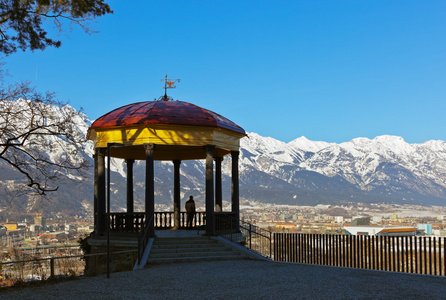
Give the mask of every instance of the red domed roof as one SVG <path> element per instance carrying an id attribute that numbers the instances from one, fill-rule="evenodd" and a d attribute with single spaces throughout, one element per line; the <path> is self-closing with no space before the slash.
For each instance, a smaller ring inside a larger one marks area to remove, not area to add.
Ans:
<path id="1" fill-rule="evenodd" d="M 223 128 L 243 134 L 246 134 L 243 128 L 224 117 L 216 113 L 187 102 L 179 101 L 146 101 L 127 105 L 114 110 L 104 115 L 93 122 L 90 129 L 107 128 L 118 126 L 125 126 L 149 124 L 183 125 L 212 127 Z"/>

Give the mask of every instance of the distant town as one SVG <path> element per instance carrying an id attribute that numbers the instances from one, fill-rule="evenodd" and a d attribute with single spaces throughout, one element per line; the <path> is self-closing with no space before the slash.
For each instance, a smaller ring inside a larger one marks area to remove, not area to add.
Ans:
<path id="1" fill-rule="evenodd" d="M 403 236 L 408 235 L 446 236 L 446 207 L 426 207 L 410 205 L 376 204 L 348 204 L 344 206 L 323 205 L 311 206 L 297 206 L 266 204 L 247 200 L 241 202 L 241 217 L 244 221 L 273 232 L 283 232 L 321 234 L 381 235 Z M 76 216 L 69 218 L 59 215 L 52 217 L 43 215 L 39 213 L 25 213 L 15 216 L 15 219 L 0 223 L 0 251 L 5 252 L 8 247 L 17 247 L 27 249 L 42 247 L 47 249 L 65 246 L 75 247 L 79 238 L 87 235 L 93 231 L 93 213 L 83 216 Z M 172 208 L 167 205 L 157 205 L 156 211 L 168 211 Z M 204 207 L 197 206 L 197 211 L 204 211 Z M 226 203 L 229 209 L 230 204 Z"/>
<path id="2" fill-rule="evenodd" d="M 446 220 L 446 207 L 426 207 L 411 205 L 373 204 L 350 204 L 343 206 L 322 205 L 312 206 L 295 206 L 260 204 L 247 202 L 242 208 L 242 216 L 245 221 L 274 232 L 287 232 L 321 234 L 380 235 L 392 235 L 396 236 L 417 235 L 446 236 L 445 224 Z"/>

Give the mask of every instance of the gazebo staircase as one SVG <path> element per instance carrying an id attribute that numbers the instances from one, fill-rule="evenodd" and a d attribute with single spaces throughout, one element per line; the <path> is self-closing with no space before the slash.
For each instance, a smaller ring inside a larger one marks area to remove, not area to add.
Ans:
<path id="1" fill-rule="evenodd" d="M 183 262 L 204 261 L 227 260 L 242 259 L 246 259 L 247 255 L 242 252 L 228 246 L 218 240 L 199 236 L 201 237 L 188 237 L 166 238 L 156 238 L 152 245 L 148 259 L 146 264 Z"/>

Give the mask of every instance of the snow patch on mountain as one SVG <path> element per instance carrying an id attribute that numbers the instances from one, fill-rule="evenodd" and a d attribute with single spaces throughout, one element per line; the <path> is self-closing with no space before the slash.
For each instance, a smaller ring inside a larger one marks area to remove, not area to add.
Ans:
<path id="1" fill-rule="evenodd" d="M 376 137 L 372 140 L 367 138 L 357 138 L 345 143 L 337 144 L 333 144 L 321 150 L 299 165 L 300 168 L 313 171 L 331 177 L 339 175 L 351 183 L 357 184 L 363 189 L 368 189 L 367 185 L 373 181 L 379 180 L 383 181 L 388 179 L 388 175 L 382 174 L 376 174 L 378 167 L 384 163 L 391 163 L 402 167 L 419 177 L 426 177 L 443 186 L 446 186 L 446 143 L 442 141 L 431 141 L 420 144 L 410 144 L 404 141 L 401 137 L 385 135 Z"/>
<path id="2" fill-rule="evenodd" d="M 304 136 L 302 136 L 288 143 L 290 147 L 299 149 L 305 152 L 312 152 L 314 153 L 319 151 L 333 144 L 334 143 L 330 143 L 322 141 L 312 141 L 308 139 Z"/>
<path id="3" fill-rule="evenodd" d="M 241 141 L 241 153 L 240 162 L 241 171 L 243 171 L 247 168 L 252 167 L 268 173 L 275 173 L 281 166 L 288 165 L 294 165 L 300 163 L 304 158 L 305 152 L 299 149 L 293 147 L 283 142 L 270 137 L 263 137 L 255 133 L 249 133 L 247 138 L 243 138 Z"/>

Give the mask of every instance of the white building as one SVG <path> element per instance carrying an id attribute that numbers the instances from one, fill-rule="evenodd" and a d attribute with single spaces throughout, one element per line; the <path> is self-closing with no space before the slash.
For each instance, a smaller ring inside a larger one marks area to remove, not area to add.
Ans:
<path id="1" fill-rule="evenodd" d="M 415 236 L 417 230 L 415 227 L 401 226 L 376 226 L 370 225 L 368 226 L 345 226 L 344 229 L 352 235 L 357 235 L 378 236 Z"/>
<path id="2" fill-rule="evenodd" d="M 344 219 L 344 217 L 342 216 L 335 216 L 334 219 L 336 223 L 343 223 Z"/>
<path id="3" fill-rule="evenodd" d="M 376 222 L 374 223 L 381 222 L 382 221 L 382 217 L 380 216 L 373 216 L 372 218 L 372 222 Z"/>

